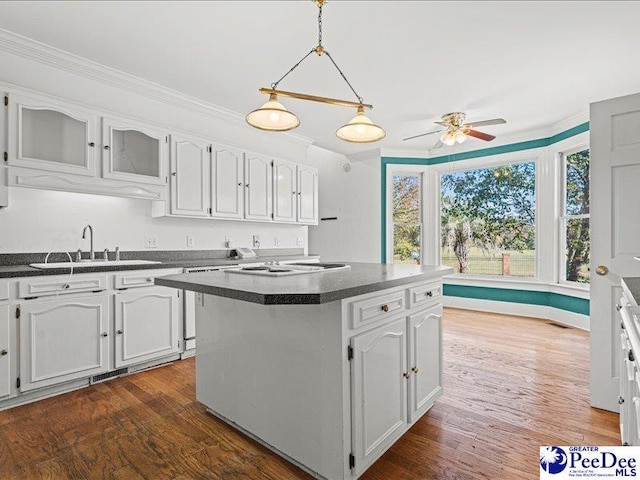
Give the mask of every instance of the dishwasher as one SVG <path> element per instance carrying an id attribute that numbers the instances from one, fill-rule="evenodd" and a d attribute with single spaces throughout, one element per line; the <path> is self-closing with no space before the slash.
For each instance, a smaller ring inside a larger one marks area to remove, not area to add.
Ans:
<path id="1" fill-rule="evenodd" d="M 195 316 L 196 296 L 201 294 L 191 291 L 185 290 L 183 295 L 184 301 L 184 351 L 181 358 L 186 358 L 194 355 L 196 346 L 196 323 Z M 198 273 L 241 268 L 240 265 L 219 266 L 205 266 L 189 268 L 184 268 L 184 273 Z"/>

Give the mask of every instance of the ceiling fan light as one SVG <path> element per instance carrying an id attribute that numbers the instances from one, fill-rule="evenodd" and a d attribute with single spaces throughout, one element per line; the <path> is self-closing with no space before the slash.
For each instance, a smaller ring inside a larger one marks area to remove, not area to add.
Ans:
<path id="1" fill-rule="evenodd" d="M 354 143 L 367 143 L 379 141 L 385 137 L 386 133 L 382 128 L 375 124 L 365 115 L 363 106 L 359 106 L 355 117 L 336 131 L 336 135 L 343 140 Z"/>
<path id="2" fill-rule="evenodd" d="M 459 144 L 463 143 L 466 139 L 466 135 L 461 131 L 458 131 L 455 135 L 454 137 L 455 141 Z"/>
<path id="3" fill-rule="evenodd" d="M 247 114 L 246 119 L 247 123 L 256 128 L 269 131 L 287 131 L 296 128 L 300 123 L 298 117 L 294 114 L 286 109 L 281 103 L 277 101 L 277 94 L 271 94 L 269 100 L 259 108 Z"/>
<path id="4" fill-rule="evenodd" d="M 456 142 L 455 135 L 451 132 L 447 131 L 440 138 L 441 142 L 448 146 L 453 146 Z"/>

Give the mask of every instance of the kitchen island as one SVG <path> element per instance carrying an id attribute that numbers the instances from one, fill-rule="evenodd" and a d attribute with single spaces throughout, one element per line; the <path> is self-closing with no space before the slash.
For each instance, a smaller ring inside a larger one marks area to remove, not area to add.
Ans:
<path id="1" fill-rule="evenodd" d="M 166 276 L 155 280 L 157 284 L 197 292 L 196 320 L 198 348 L 196 356 L 196 396 L 212 413 L 318 478 L 335 479 L 356 479 L 422 416 L 442 393 L 442 276 L 453 271 L 448 267 L 349 263 L 350 268 L 287 276 L 243 275 L 228 271 Z"/>

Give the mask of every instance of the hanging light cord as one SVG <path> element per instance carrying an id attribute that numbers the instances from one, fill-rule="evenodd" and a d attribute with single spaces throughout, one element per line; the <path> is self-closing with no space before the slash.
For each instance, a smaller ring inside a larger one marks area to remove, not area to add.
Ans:
<path id="1" fill-rule="evenodd" d="M 322 12 L 323 2 L 318 2 L 319 13 L 318 14 L 318 45 L 312 49 L 287 72 L 277 81 L 271 84 L 271 89 L 276 90 L 279 83 L 292 72 L 305 60 L 313 53 L 315 52 L 320 56 L 325 53 L 358 100 L 361 105 L 363 103 L 363 99 L 355 90 L 345 75 L 334 60 L 328 51 L 323 48 L 322 43 Z"/>

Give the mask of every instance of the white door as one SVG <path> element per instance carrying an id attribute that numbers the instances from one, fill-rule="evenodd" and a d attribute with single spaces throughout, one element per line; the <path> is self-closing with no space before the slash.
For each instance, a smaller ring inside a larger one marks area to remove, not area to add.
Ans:
<path id="1" fill-rule="evenodd" d="M 21 391 L 26 391 L 67 381 L 91 376 L 106 372 L 109 366 L 109 315 L 108 296 L 102 295 L 71 299 L 67 298 L 41 302 L 23 303 L 20 307 L 19 329 L 20 333 L 20 367 Z"/>
<path id="2" fill-rule="evenodd" d="M 308 166 L 298 165 L 298 223 L 318 225 L 318 176 L 317 169 Z"/>
<path id="3" fill-rule="evenodd" d="M 69 173 L 88 176 L 96 176 L 95 160 L 97 148 L 97 116 L 91 112 L 80 109 L 70 108 L 63 104 L 43 99 L 24 97 L 10 94 L 9 101 L 8 143 L 9 164 L 60 173 Z"/>
<path id="4" fill-rule="evenodd" d="M 255 220 L 270 221 L 272 218 L 272 163 L 270 159 L 252 154 L 245 154 L 245 218 L 249 220 Z"/>
<path id="5" fill-rule="evenodd" d="M 590 125 L 591 170 L 591 302 L 590 306 L 591 352 L 591 404 L 596 407 L 612 411 L 618 411 L 618 342 L 620 330 L 615 308 L 616 301 L 621 297 L 620 277 L 640 277 L 640 263 L 632 257 L 640 255 L 640 218 L 637 213 L 640 199 L 640 94 L 592 103 Z"/>
<path id="6" fill-rule="evenodd" d="M 178 290 L 164 287 L 150 287 L 129 292 L 117 293 L 115 297 L 115 317 L 116 347 L 115 364 L 117 368 L 158 358 L 179 352 L 179 339 Z"/>
<path id="7" fill-rule="evenodd" d="M 211 195 L 212 217 L 225 218 L 242 219 L 244 212 L 244 166 L 243 153 L 226 147 L 218 146 L 214 144 L 212 147 L 211 180 Z"/>
<path id="8" fill-rule="evenodd" d="M 10 349 L 9 341 L 10 337 L 9 322 L 9 305 L 0 305 L 0 397 L 9 395 L 11 391 L 11 359 L 13 355 Z"/>
<path id="9" fill-rule="evenodd" d="M 173 135 L 172 139 L 170 179 L 171 185 L 171 214 L 177 215 L 200 216 L 209 216 L 209 208 L 210 202 L 208 173 L 210 166 L 210 147 L 207 143 L 184 137 Z"/>
<path id="10" fill-rule="evenodd" d="M 297 166 L 293 163 L 280 160 L 274 160 L 273 165 L 273 205 L 274 221 L 283 222 L 297 222 Z"/>
<path id="11" fill-rule="evenodd" d="M 354 474 L 359 474 L 402 434 L 407 423 L 407 376 L 406 328 L 407 318 L 403 317 L 388 324 L 352 338 L 353 358 L 351 363 L 352 425 L 352 447 L 355 460 Z"/>
<path id="12" fill-rule="evenodd" d="M 103 177 L 138 183 L 161 184 L 166 184 L 168 180 L 166 170 L 167 166 L 169 134 L 146 125 L 120 118 L 104 117 L 102 123 Z"/>
<path id="13" fill-rule="evenodd" d="M 443 392 L 442 381 L 442 306 L 438 305 L 417 314 L 410 316 L 408 320 L 408 354 L 409 362 L 408 367 L 410 375 L 409 388 L 409 416 L 410 422 L 414 422 L 418 418 L 433 405 L 435 401 Z"/>

